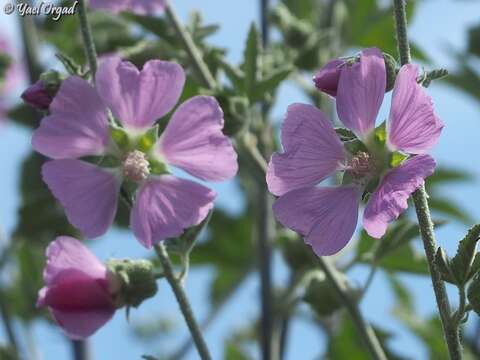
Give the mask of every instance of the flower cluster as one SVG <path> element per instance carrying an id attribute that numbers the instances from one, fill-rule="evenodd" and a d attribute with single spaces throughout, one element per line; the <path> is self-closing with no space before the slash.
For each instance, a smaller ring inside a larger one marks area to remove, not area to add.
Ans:
<path id="1" fill-rule="evenodd" d="M 368 234 L 376 238 L 383 236 L 389 223 L 407 208 L 407 199 L 423 182 L 425 178 L 433 173 L 435 165 L 434 159 L 425 153 L 438 141 L 443 125 L 434 113 L 431 99 L 417 82 L 418 71 L 415 65 L 404 65 L 400 70 L 395 82 L 390 113 L 385 126 L 375 129 L 375 123 L 386 89 L 386 72 L 384 59 L 379 49 L 366 49 L 357 57 L 349 59 L 336 59 L 328 63 L 313 79 L 317 88 L 336 98 L 337 113 L 342 123 L 356 135 L 357 139 L 348 144 L 343 144 L 327 117 L 314 106 L 303 104 L 293 104 L 288 109 L 282 129 L 281 139 L 284 151 L 273 155 L 268 166 L 267 181 L 270 192 L 280 197 L 272 207 L 279 222 L 305 237 L 305 241 L 319 256 L 336 254 L 349 242 L 357 226 L 358 210 L 363 195 L 370 194 L 363 216 L 363 226 Z M 344 173 L 342 186 L 320 187 L 316 185 L 337 171 Z"/>

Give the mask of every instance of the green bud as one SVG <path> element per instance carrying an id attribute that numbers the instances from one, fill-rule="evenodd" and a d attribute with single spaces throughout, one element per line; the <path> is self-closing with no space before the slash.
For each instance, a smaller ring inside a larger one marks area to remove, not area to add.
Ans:
<path id="1" fill-rule="evenodd" d="M 306 288 L 305 294 L 303 300 L 310 305 L 315 312 L 322 317 L 331 315 L 336 311 L 342 308 L 343 304 L 332 287 L 331 282 L 326 277 L 324 273 L 320 271 L 316 271 Z M 347 283 L 347 279 L 343 274 L 339 273 L 341 280 Z"/>
<path id="2" fill-rule="evenodd" d="M 114 295 L 117 307 L 129 306 L 138 307 L 143 301 L 155 295 L 158 289 L 157 286 L 154 268 L 153 264 L 149 261 L 145 260 L 115 259 L 107 261 L 107 267 L 109 271 L 110 278 L 111 290 Z"/>
<path id="3" fill-rule="evenodd" d="M 283 256 L 286 262 L 293 271 L 300 271 L 317 267 L 317 261 L 316 255 L 312 252 L 311 248 L 304 243 L 297 235 L 293 235 L 289 230 L 281 238 L 281 245 Z"/>
<path id="4" fill-rule="evenodd" d="M 388 92 L 393 89 L 395 82 L 396 77 L 398 70 L 398 65 L 394 57 L 386 53 L 383 53 L 384 61 L 385 61 L 386 73 L 387 77 L 386 92 Z"/>

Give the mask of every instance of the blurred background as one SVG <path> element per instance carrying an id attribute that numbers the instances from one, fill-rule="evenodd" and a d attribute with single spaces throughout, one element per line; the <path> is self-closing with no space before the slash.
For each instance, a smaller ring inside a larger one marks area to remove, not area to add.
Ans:
<path id="1" fill-rule="evenodd" d="M 7 15 L 0 12 L 0 37 L 11 45 L 19 74 L 16 84 L 2 98 L 1 108 L 8 108 L 0 123 L 0 252 L 6 254 L 0 263 L 0 296 L 10 309 L 14 330 L 26 359 L 72 359 L 72 345 L 49 319 L 48 314 L 34 309 L 35 294 L 40 287 L 44 248 L 56 235 L 73 231 L 41 183 L 38 158 L 32 155 L 30 143 L 31 132 L 38 122 L 38 115 L 21 104 L 19 96 L 32 79 L 28 71 L 20 20 L 15 14 Z M 446 125 L 441 140 L 433 152 L 441 170 L 429 182 L 435 219 L 440 225 L 437 232 L 438 243 L 452 255 L 469 226 L 477 222 L 480 216 L 478 141 L 480 130 L 480 5 L 479 1 L 441 0 L 409 1 L 409 33 L 414 49 L 414 57 L 428 70 L 445 67 L 451 73 L 447 78 L 432 82 L 427 91 L 434 100 L 436 112 Z M 248 184 L 241 173 L 239 178 L 224 184 L 208 184 L 218 192 L 217 207 L 209 227 L 202 235 L 192 255 L 186 289 L 215 359 L 260 359 L 254 330 L 260 315 L 259 305 L 260 286 L 257 268 L 257 248 L 251 236 L 256 216 L 248 197 Z M 389 1 L 275 1 L 271 0 L 271 66 L 279 67 L 280 61 L 291 62 L 293 70 L 285 74 L 285 81 L 271 89 L 272 96 L 266 99 L 273 124 L 278 127 L 288 105 L 294 102 L 316 103 L 328 109 L 332 102 L 315 92 L 311 78 L 324 62 L 336 55 L 351 55 L 363 47 L 376 46 L 396 57 L 393 23 Z M 414 233 L 408 245 L 391 252 L 377 263 L 378 270 L 361 304 L 365 317 L 379 329 L 393 359 L 446 359 L 432 287 L 419 242 Z M 162 358 L 174 355 L 187 359 L 197 358 L 170 288 L 162 280 L 158 295 L 131 312 L 129 322 L 122 310 L 87 342 L 91 359 L 140 359 L 144 353 Z M 173 0 L 173 4 L 183 22 L 189 26 L 219 79 L 235 88 L 226 64 L 241 65 L 251 22 L 260 23 L 259 1 Z M 368 359 L 350 322 L 326 296 L 316 302 L 326 306 L 317 309 L 302 300 L 288 317 L 287 340 L 284 346 L 284 359 Z M 115 17 L 105 13 L 92 12 L 91 20 L 99 53 L 120 52 L 138 64 L 148 57 L 174 59 L 177 46 L 160 13 L 158 22 L 129 14 Z M 22 19 L 35 21 L 38 40 L 34 43 L 42 69 L 64 70 L 54 53 L 61 52 L 84 64 L 76 17 L 66 16 L 56 22 L 40 17 Z M 100 260 L 115 257 L 151 257 L 126 228 L 120 216 L 116 227 L 100 238 L 87 242 Z M 368 277 L 370 266 L 362 257 L 363 246 L 371 240 L 358 228 L 358 237 L 338 257 L 339 267 L 344 266 L 352 284 L 361 287 Z M 292 281 L 293 266 L 281 241 L 275 247 L 272 263 L 274 292 L 280 294 Z M 464 338 L 471 358 L 480 358 L 480 322 L 473 312 L 465 326 Z M 227 127 L 233 134 L 238 126 L 235 111 L 227 112 Z M 378 121 L 385 119 L 389 111 L 390 97 L 387 93 Z M 0 345 L 8 342 L 4 329 L 0 325 Z M 455 288 L 448 288 L 453 304 L 458 303 Z M 407 215 L 403 221 L 409 227 L 414 217 Z M 183 54 L 177 61 L 188 63 Z M 8 1 L 0 0 L 0 10 Z"/>

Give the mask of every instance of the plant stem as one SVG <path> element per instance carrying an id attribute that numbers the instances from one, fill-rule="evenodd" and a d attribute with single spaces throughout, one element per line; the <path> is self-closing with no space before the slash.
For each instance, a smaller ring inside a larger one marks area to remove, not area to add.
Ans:
<path id="1" fill-rule="evenodd" d="M 460 341 L 458 324 L 455 324 L 452 319 L 450 306 L 444 283 L 439 272 L 436 268 L 435 263 L 435 252 L 437 247 L 434 232 L 434 228 L 427 199 L 428 197 L 424 184 L 413 194 L 413 197 L 421 234 L 428 263 L 437 304 L 451 360 L 457 360 L 462 358 L 462 353 Z M 396 28 L 398 47 L 400 57 L 401 65 L 408 64 L 411 60 L 410 50 L 407 33 L 406 5 L 404 0 L 394 0 L 394 13 Z"/>
<path id="2" fill-rule="evenodd" d="M 88 344 L 85 340 L 81 341 L 77 340 L 71 340 L 72 347 L 72 351 L 73 359 L 76 360 L 87 360 L 90 358 L 88 348 Z"/>
<path id="3" fill-rule="evenodd" d="M 213 90 L 217 87 L 217 83 L 215 79 L 203 59 L 200 50 L 196 46 L 189 32 L 185 29 L 171 4 L 167 2 L 166 10 L 166 14 L 169 19 L 174 27 L 178 35 L 182 41 L 184 45 L 187 52 L 192 60 L 195 67 L 203 82 L 206 87 Z"/>
<path id="4" fill-rule="evenodd" d="M 86 56 L 89 64 L 91 77 L 94 81 L 97 68 L 97 55 L 95 46 L 92 35 L 91 29 L 88 21 L 85 0 L 79 0 L 78 7 L 78 13 L 80 24 L 81 32 L 83 40 L 85 51 Z"/>
<path id="5" fill-rule="evenodd" d="M 176 277 L 166 249 L 163 243 L 161 243 L 154 246 L 164 271 L 165 276 L 171 287 L 174 293 L 183 315 L 191 334 L 201 359 L 204 360 L 210 360 L 211 358 L 209 351 L 201 333 L 200 328 L 196 321 L 191 307 L 186 295 L 180 282 Z"/>
<path id="6" fill-rule="evenodd" d="M 343 281 L 339 280 L 336 274 L 336 270 L 328 259 L 320 257 L 319 260 L 320 265 L 326 276 L 332 284 L 338 296 L 344 304 L 352 319 L 358 331 L 369 351 L 373 359 L 378 360 L 388 360 L 375 333 L 371 326 L 365 321 L 361 313 L 355 300 L 350 297 L 348 293 L 348 289 Z"/>
<path id="7" fill-rule="evenodd" d="M 0 313 L 3 321 L 5 332 L 7 336 L 9 343 L 9 345 L 14 352 L 18 355 L 18 343 L 16 339 L 15 333 L 13 329 L 12 322 L 10 316 L 9 310 L 7 306 L 3 300 L 4 300 L 4 296 L 0 291 Z"/>

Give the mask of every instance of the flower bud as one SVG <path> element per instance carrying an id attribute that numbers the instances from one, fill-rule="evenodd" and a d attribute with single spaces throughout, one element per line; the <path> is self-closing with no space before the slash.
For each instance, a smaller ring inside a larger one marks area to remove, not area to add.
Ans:
<path id="1" fill-rule="evenodd" d="M 324 92 L 334 97 L 336 96 L 342 66 L 346 61 L 342 59 L 339 58 L 332 60 L 319 70 L 319 72 L 314 76 L 313 80 L 316 86 L 319 90 Z"/>
<path id="2" fill-rule="evenodd" d="M 29 104 L 33 107 L 39 110 L 48 110 L 48 109 L 60 86 L 62 81 L 61 76 L 58 72 L 54 71 L 49 71 L 42 74 L 39 80 L 24 91 L 21 96 L 24 101 Z"/>
<path id="3" fill-rule="evenodd" d="M 155 295 L 158 289 L 154 272 L 154 266 L 150 261 L 144 260 L 116 259 L 111 259 L 107 264 L 109 271 L 110 283 L 112 286 L 111 290 L 114 295 L 115 304 L 117 307 L 128 306 L 138 307 L 143 301 Z"/>
<path id="4" fill-rule="evenodd" d="M 37 307 L 48 307 L 54 319 L 71 339 L 82 339 L 91 335 L 102 326 L 111 319 L 116 309 L 113 296 L 110 290 L 112 286 L 106 267 L 79 241 L 73 238 L 65 236 L 60 236 L 48 246 L 46 251 L 47 261 L 44 273 L 45 286 L 39 292 Z"/>

